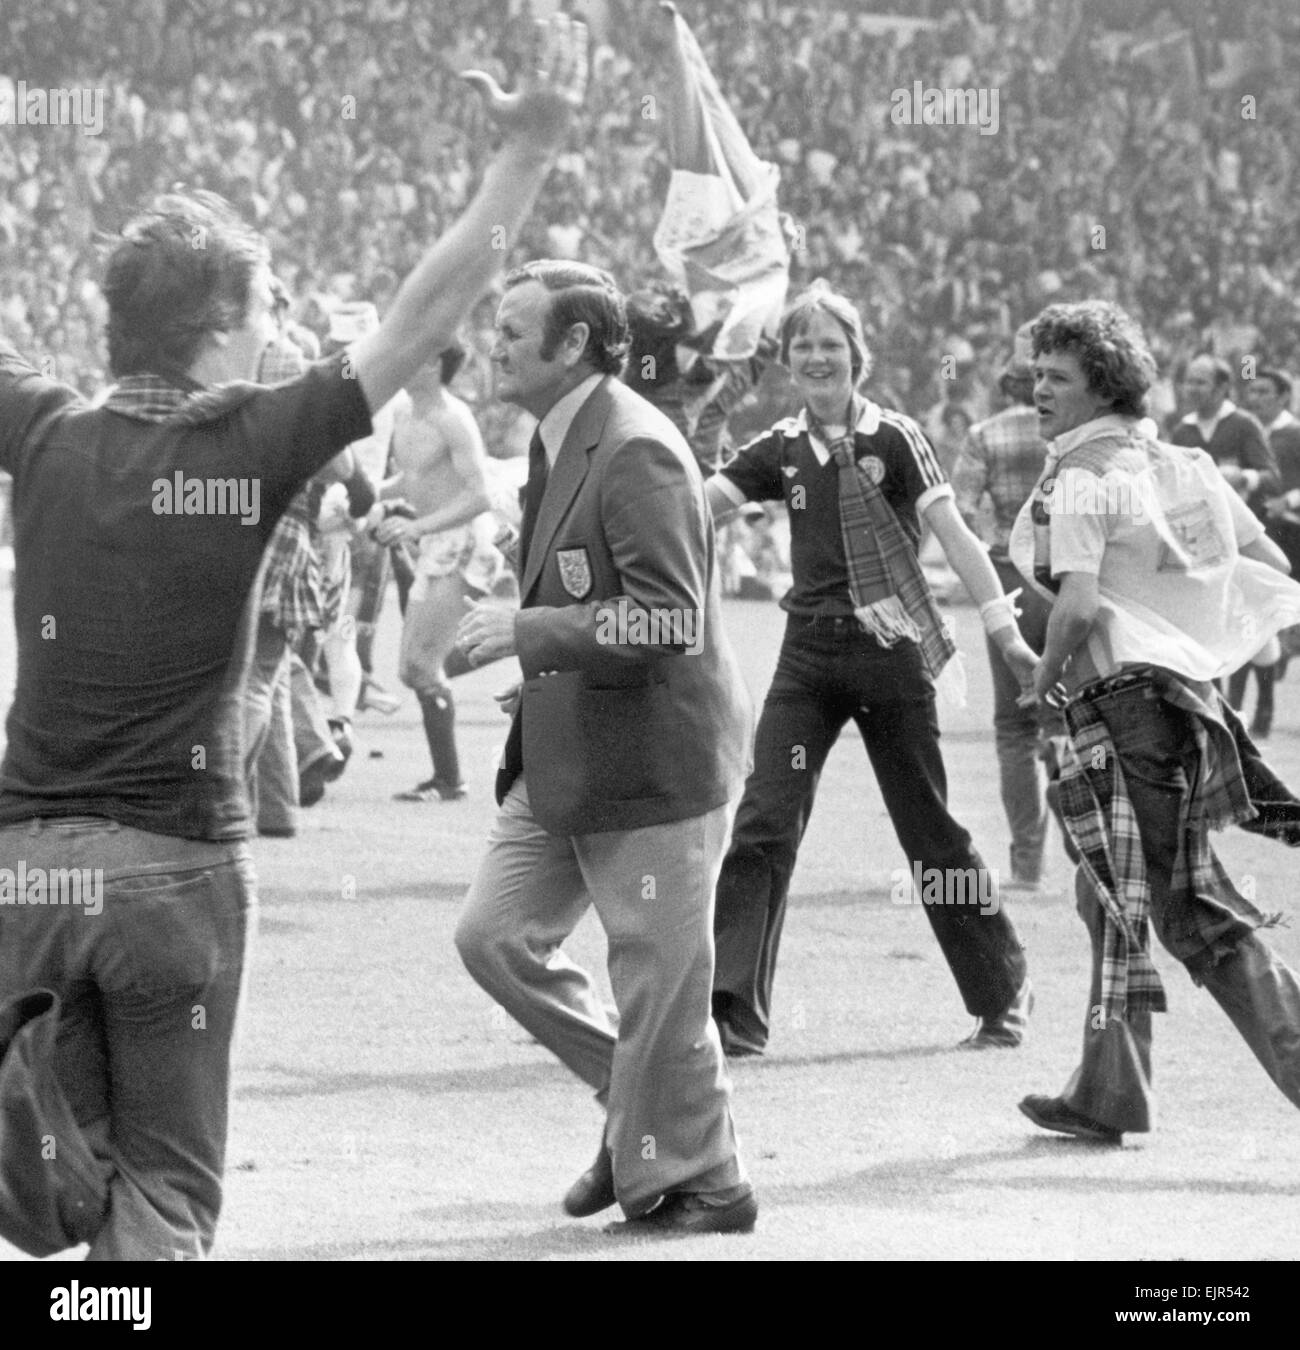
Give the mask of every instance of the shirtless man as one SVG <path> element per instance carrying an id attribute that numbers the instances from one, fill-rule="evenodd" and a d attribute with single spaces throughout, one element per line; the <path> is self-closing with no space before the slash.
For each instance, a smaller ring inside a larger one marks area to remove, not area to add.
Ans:
<path id="1" fill-rule="evenodd" d="M 469 407 L 445 388 L 464 360 L 465 350 L 458 346 L 443 351 L 437 363 L 424 368 L 405 388 L 411 400 L 400 402 L 396 411 L 393 436 L 393 468 L 401 477 L 395 488 L 416 513 L 413 520 L 390 515 L 374 532 L 379 544 L 406 543 L 418 548 L 414 581 L 406 605 L 399 660 L 399 677 L 417 694 L 432 762 L 432 776 L 394 799 L 419 802 L 450 801 L 465 796 L 454 736 L 454 701 L 444 666 L 454 648 L 456 627 L 466 611 L 465 598 L 478 598 L 492 589 L 501 558 L 491 543 L 495 533 L 485 472 L 486 450 Z"/>

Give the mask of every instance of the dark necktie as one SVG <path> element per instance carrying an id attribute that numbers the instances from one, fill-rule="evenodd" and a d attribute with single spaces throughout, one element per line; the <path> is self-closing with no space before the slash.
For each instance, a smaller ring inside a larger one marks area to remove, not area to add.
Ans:
<path id="1" fill-rule="evenodd" d="M 523 508 L 519 544 L 519 573 L 521 578 L 527 564 L 528 553 L 540 506 L 546 487 L 549 470 L 548 458 L 538 429 L 534 431 L 529 448 L 529 472 L 523 495 Z"/>

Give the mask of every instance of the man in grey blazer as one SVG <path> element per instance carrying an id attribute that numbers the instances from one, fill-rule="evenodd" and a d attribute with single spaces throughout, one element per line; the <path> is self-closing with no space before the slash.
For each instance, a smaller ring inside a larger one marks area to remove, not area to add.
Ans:
<path id="1" fill-rule="evenodd" d="M 633 1231 L 735 1232 L 753 1229 L 758 1206 L 737 1154 L 724 1059 L 710 1012 L 713 896 L 733 809 L 748 766 L 752 721 L 750 701 L 722 627 L 711 520 L 695 458 L 670 421 L 617 379 L 629 344 L 624 301 L 608 274 L 586 265 L 544 260 L 511 272 L 497 317 L 498 393 L 540 418 L 531 449 L 519 551 L 521 607 L 516 611 L 479 603 L 460 625 L 459 642 L 473 664 L 517 654 L 524 684 L 504 700 L 514 716 L 497 784 L 499 814 L 457 930 L 457 946 L 473 978 L 596 1092 L 608 1115 L 597 1160 L 564 1197 L 565 1211 L 581 1218 L 619 1202 Z M 615 1033 L 587 975 L 560 946 L 592 904 L 609 935 L 609 975 L 620 1017 Z"/>

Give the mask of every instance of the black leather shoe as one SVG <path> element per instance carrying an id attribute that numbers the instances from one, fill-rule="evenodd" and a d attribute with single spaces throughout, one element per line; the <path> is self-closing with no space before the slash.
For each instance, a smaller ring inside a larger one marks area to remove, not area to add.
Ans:
<path id="1" fill-rule="evenodd" d="M 1093 1142 L 1116 1146 L 1122 1144 L 1122 1132 L 1098 1122 L 1074 1110 L 1061 1099 L 1040 1095 L 1030 1095 L 1019 1103 L 1020 1111 L 1039 1127 Z"/>
<path id="2" fill-rule="evenodd" d="M 653 1209 L 646 1214 L 611 1227 L 606 1230 L 617 1235 L 636 1236 L 660 1234 L 669 1235 L 752 1233 L 758 1216 L 758 1202 L 752 1185 L 745 1184 L 722 1192 L 671 1192 Z"/>
<path id="3" fill-rule="evenodd" d="M 562 1204 L 565 1212 L 575 1218 L 588 1217 L 608 1208 L 616 1203 L 611 1156 L 603 1144 L 593 1165 L 577 1179 L 565 1194 Z"/>

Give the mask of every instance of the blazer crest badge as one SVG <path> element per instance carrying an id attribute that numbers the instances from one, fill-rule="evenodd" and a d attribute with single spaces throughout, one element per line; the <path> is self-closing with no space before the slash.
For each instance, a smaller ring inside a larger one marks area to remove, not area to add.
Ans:
<path id="1" fill-rule="evenodd" d="M 567 549 L 557 550 L 556 557 L 561 580 L 566 592 L 576 600 L 583 600 L 591 593 L 594 583 L 590 560 L 585 546 Z"/>

